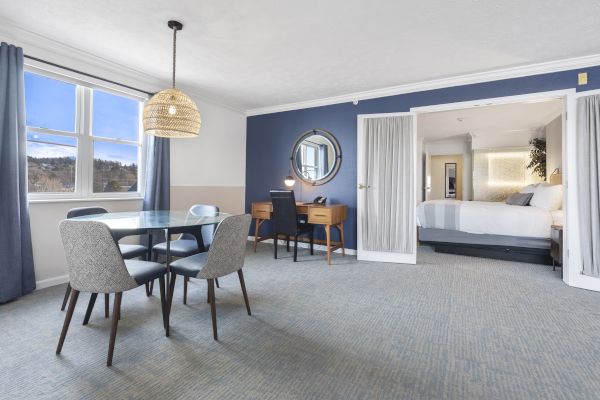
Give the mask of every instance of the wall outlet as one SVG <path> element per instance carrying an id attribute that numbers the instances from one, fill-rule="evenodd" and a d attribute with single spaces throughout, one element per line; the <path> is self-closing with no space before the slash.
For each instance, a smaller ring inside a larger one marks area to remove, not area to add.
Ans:
<path id="1" fill-rule="evenodd" d="M 578 74 L 578 85 L 585 85 L 588 83 L 588 79 L 587 72 L 583 72 Z"/>

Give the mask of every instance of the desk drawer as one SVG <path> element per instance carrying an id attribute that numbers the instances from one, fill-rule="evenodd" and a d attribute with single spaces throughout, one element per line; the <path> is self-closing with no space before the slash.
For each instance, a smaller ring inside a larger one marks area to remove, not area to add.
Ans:
<path id="1" fill-rule="evenodd" d="M 308 216 L 308 222 L 316 224 L 331 224 L 332 218 L 332 211 L 330 208 L 310 207 L 308 211 L 309 211 Z"/>
<path id="2" fill-rule="evenodd" d="M 255 218 L 265 219 L 269 219 L 271 218 L 271 214 L 272 208 L 271 204 L 253 204 L 252 207 L 252 217 Z"/>

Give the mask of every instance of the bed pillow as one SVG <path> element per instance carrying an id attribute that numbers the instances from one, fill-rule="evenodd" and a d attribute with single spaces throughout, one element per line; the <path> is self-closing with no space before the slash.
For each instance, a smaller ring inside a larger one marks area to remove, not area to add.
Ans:
<path id="1" fill-rule="evenodd" d="M 537 187 L 530 202 L 530 205 L 536 207 L 549 211 L 553 211 L 558 210 L 562 208 L 562 200 L 563 196 L 562 185 L 544 185 Z"/>
<path id="2" fill-rule="evenodd" d="M 528 206 L 530 203 L 530 201 L 534 195 L 534 193 L 513 193 L 507 198 L 505 202 L 509 205 L 522 206 Z"/>

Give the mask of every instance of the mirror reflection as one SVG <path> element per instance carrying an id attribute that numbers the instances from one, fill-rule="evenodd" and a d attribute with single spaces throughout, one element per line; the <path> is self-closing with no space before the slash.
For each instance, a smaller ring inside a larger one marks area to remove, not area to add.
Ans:
<path id="1" fill-rule="evenodd" d="M 333 178 L 339 166 L 341 155 L 339 145 L 333 136 L 328 132 L 316 129 L 303 134 L 297 141 L 292 152 L 291 160 L 294 171 L 299 178 L 305 181 L 316 185 L 324 183 Z"/>

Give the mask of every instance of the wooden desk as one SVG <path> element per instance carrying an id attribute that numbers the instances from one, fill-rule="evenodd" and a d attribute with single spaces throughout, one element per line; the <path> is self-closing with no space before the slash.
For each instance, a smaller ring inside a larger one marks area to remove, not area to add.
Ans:
<path id="1" fill-rule="evenodd" d="M 342 254 L 345 257 L 344 238 L 344 222 L 347 217 L 347 205 L 342 204 L 326 205 L 320 205 L 309 203 L 296 202 L 296 206 L 298 214 L 304 214 L 308 215 L 308 223 L 324 226 L 326 235 L 326 241 L 316 240 L 313 242 L 326 245 L 327 253 L 327 262 L 331 265 L 331 252 L 341 248 Z M 272 238 L 272 236 L 259 237 L 259 229 L 263 222 L 271 219 L 272 211 L 272 203 L 268 201 L 253 202 L 251 206 L 251 213 L 255 221 L 254 252 L 258 242 Z M 333 226 L 339 231 L 340 241 L 336 242 L 332 242 L 331 237 L 331 228 Z"/>

